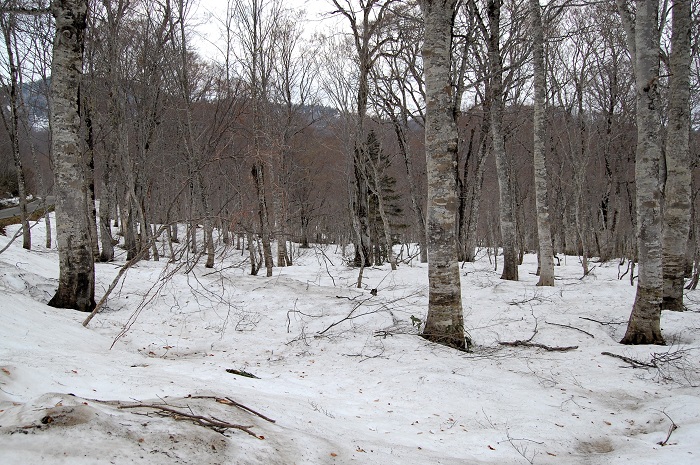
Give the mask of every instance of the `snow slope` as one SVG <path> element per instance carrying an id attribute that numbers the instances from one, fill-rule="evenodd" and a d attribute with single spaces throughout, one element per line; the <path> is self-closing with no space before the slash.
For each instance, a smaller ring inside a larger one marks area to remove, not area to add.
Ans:
<path id="1" fill-rule="evenodd" d="M 366 269 L 364 290 L 355 289 L 356 270 L 346 267 L 336 246 L 303 250 L 294 267 L 276 268 L 273 278 L 249 276 L 241 251 L 225 250 L 212 271 L 198 264 L 188 273 L 165 260 L 140 263 L 131 270 L 87 329 L 80 326 L 85 314 L 46 307 L 58 281 L 57 252 L 40 248 L 28 253 L 16 242 L 0 258 L 0 464 L 225 464 L 625 464 L 700 464 L 700 293 L 688 291 L 689 312 L 663 314 L 662 325 L 669 347 L 619 346 L 635 293 L 628 280 L 618 280 L 617 263 L 600 264 L 583 280 L 577 257 L 567 257 L 555 271 L 558 279 L 554 288 L 536 288 L 535 256 L 527 256 L 520 270 L 521 282 L 502 282 L 486 256 L 462 268 L 465 322 L 476 345 L 472 353 L 462 353 L 426 342 L 416 334 L 427 309 L 427 267 L 412 261 L 392 273 L 388 267 Z M 167 415 L 159 406 L 247 427 L 258 437 L 234 428 L 219 432 Z M 99 299 L 125 260 L 121 256 L 116 263 L 97 265 Z M 565 352 L 498 344 L 531 338 L 531 342 L 553 347 L 578 346 Z M 658 368 L 636 368 L 604 351 L 648 362 L 656 356 Z M 275 424 L 231 404 L 230 399 L 275 420 Z M 678 425 L 663 447 L 672 424 Z M 0 236 L 0 249 L 10 239 Z M 35 239 L 44 234 L 36 225 Z"/>

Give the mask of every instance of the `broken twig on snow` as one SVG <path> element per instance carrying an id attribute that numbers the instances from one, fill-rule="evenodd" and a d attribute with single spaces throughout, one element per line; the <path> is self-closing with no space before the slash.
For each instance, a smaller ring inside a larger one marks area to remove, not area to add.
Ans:
<path id="1" fill-rule="evenodd" d="M 211 428 L 217 431 L 228 429 L 237 429 L 245 432 L 250 435 L 259 439 L 265 439 L 261 436 L 259 436 L 249 429 L 254 426 L 249 426 L 234 424 L 212 417 L 184 412 L 168 407 L 151 404 L 135 404 L 133 405 L 120 405 L 119 409 L 144 408 L 158 410 L 177 420 L 182 419 L 189 420 L 201 426 Z"/>
<path id="2" fill-rule="evenodd" d="M 664 441 L 661 441 L 657 443 L 662 446 L 666 446 L 668 443 L 672 434 L 675 430 L 679 428 L 678 426 L 668 414 L 664 411 L 660 412 L 663 413 L 671 422 L 667 436 Z"/>
<path id="3" fill-rule="evenodd" d="M 629 364 L 634 368 L 659 368 L 655 362 L 649 363 L 638 360 L 628 357 L 608 352 L 601 352 L 601 354 L 620 359 Z"/>
<path id="4" fill-rule="evenodd" d="M 568 328 L 584 333 L 592 338 L 596 337 L 594 335 L 586 331 L 576 327 L 568 325 L 563 324 L 553 323 L 545 321 L 546 324 L 562 327 Z"/>
<path id="5" fill-rule="evenodd" d="M 271 423 L 276 423 L 276 420 L 270 418 L 228 397 L 223 398 L 214 396 L 189 396 L 190 398 L 199 399 L 212 399 L 219 403 L 226 405 L 231 405 L 239 408 L 257 416 Z"/>
<path id="6" fill-rule="evenodd" d="M 520 340 L 513 341 L 499 342 L 499 345 L 515 347 L 530 347 L 539 348 L 543 349 L 547 351 L 560 351 L 560 352 L 573 350 L 578 349 L 578 346 L 549 346 L 544 344 L 534 343 L 528 341 Z"/>

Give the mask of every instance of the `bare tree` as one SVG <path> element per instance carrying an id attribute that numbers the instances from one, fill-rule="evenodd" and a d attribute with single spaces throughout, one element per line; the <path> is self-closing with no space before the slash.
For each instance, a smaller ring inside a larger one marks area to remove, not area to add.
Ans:
<path id="1" fill-rule="evenodd" d="M 267 126 L 269 119 L 271 83 L 275 59 L 275 44 L 277 37 L 278 19 L 282 11 L 282 5 L 280 1 L 249 0 L 236 4 L 235 11 L 239 32 L 238 38 L 242 48 L 241 61 L 244 67 L 243 73 L 249 89 L 252 111 L 252 122 L 250 154 L 252 161 L 251 174 L 256 188 L 261 239 L 267 276 L 272 276 L 273 262 L 271 247 L 271 228 L 267 198 L 266 173 L 269 169 L 270 158 L 272 154 L 269 148 L 271 130 Z"/>
<path id="2" fill-rule="evenodd" d="M 411 203 L 410 204 L 417 231 L 421 263 L 427 263 L 427 255 L 424 196 L 416 181 L 416 173 L 413 160 L 414 156 L 410 139 L 411 134 L 416 132 L 414 126 L 424 127 L 424 86 L 420 56 L 422 43 L 423 27 L 419 9 L 412 2 L 403 6 L 399 6 L 382 34 L 391 40 L 385 42 L 379 58 L 381 62 L 371 70 L 374 91 L 372 97 L 375 109 L 380 117 L 389 121 L 394 132 L 398 149 L 405 171 Z"/>
<path id="3" fill-rule="evenodd" d="M 25 177 L 20 150 L 19 130 L 20 126 L 19 117 L 21 99 L 20 78 L 21 72 L 19 58 L 16 54 L 17 38 L 16 23 L 17 19 L 15 14 L 8 13 L 0 16 L 0 29 L 5 43 L 6 61 L 9 77 L 9 83 L 5 84 L 4 79 L 0 78 L 0 82 L 9 92 L 9 115 L 4 109 L 0 113 L 5 128 L 10 138 L 11 148 L 16 170 L 20 213 L 20 221 L 23 233 L 23 249 L 31 250 L 31 236 L 28 219 L 27 204 L 27 193 Z"/>
<path id="4" fill-rule="evenodd" d="M 546 115 L 546 90 L 544 52 L 544 35 L 539 0 L 530 0 L 530 15 L 533 46 L 534 82 L 534 147 L 533 151 L 534 163 L 538 239 L 539 251 L 538 256 L 540 277 L 538 286 L 554 286 L 554 269 L 547 189 L 548 178 L 545 161 Z"/>
<path id="5" fill-rule="evenodd" d="M 627 9 L 620 9 L 628 31 L 634 31 L 634 43 L 633 52 L 637 99 L 637 118 L 638 138 L 635 167 L 637 218 L 637 235 L 640 269 L 635 300 L 626 333 L 621 342 L 625 344 L 664 344 L 660 323 L 663 288 L 661 241 L 662 236 L 661 191 L 660 179 L 661 145 L 659 110 L 661 105 L 659 91 L 659 55 L 658 0 L 638 0 L 636 4 L 636 14 L 633 22 L 627 16 Z"/>
<path id="6" fill-rule="evenodd" d="M 501 18 L 501 0 L 488 0 L 487 5 L 488 24 L 489 28 L 488 47 L 491 97 L 490 120 L 490 127 L 492 143 L 492 149 L 496 159 L 499 188 L 499 196 L 500 224 L 504 258 L 503 257 L 504 266 L 501 279 L 518 281 L 518 258 L 516 248 L 516 222 L 514 208 L 514 181 L 511 174 L 511 162 L 505 149 L 503 129 L 504 98 L 503 91 L 503 70 L 500 43 L 501 34 L 500 30 Z"/>
<path id="7" fill-rule="evenodd" d="M 455 225 L 458 202 L 456 188 L 455 172 L 457 149 L 457 126 L 454 118 L 451 69 L 452 31 L 457 0 L 438 1 L 422 0 L 420 4 L 425 26 L 423 54 L 426 95 L 426 116 L 425 135 L 428 181 L 428 200 L 427 221 L 429 261 L 429 306 L 423 336 L 432 341 L 462 349 L 467 348 L 468 342 L 465 338 L 455 231 Z"/>
<path id="8" fill-rule="evenodd" d="M 373 177 L 376 173 L 371 167 L 371 162 L 367 148 L 367 113 L 370 90 L 370 74 L 379 56 L 379 52 L 388 39 L 379 34 L 390 13 L 390 9 L 395 0 L 384 1 L 374 0 L 359 0 L 356 6 L 352 0 L 332 0 L 337 10 L 333 13 L 338 13 L 346 18 L 350 26 L 357 63 L 356 120 L 354 135 L 354 148 L 353 167 L 354 175 L 352 193 L 352 212 L 355 217 L 353 221 L 358 235 L 355 246 L 355 265 L 361 268 L 371 263 L 372 250 L 369 215 L 369 195 L 370 189 L 377 196 L 376 183 Z M 358 280 L 358 287 L 361 287 L 361 276 Z M 384 221 L 386 228 L 389 222 Z M 391 266 L 395 268 L 395 263 Z"/>
<path id="9" fill-rule="evenodd" d="M 49 302 L 50 307 L 71 308 L 83 311 L 91 311 L 94 307 L 94 257 L 88 227 L 87 185 L 83 166 L 80 135 L 79 90 L 83 64 L 84 31 L 88 9 L 87 0 L 61 0 L 52 3 L 52 12 L 56 22 L 56 32 L 53 47 L 50 114 L 52 133 L 52 152 L 55 170 L 57 234 L 60 272 L 58 290 Z"/>
<path id="10" fill-rule="evenodd" d="M 691 0 L 674 0 L 672 11 L 672 28 L 670 66 L 669 102 L 665 157 L 666 177 L 664 188 L 663 267 L 664 288 L 662 309 L 684 311 L 683 294 L 687 244 L 690 229 L 691 181 L 691 171 L 689 153 L 690 109 L 690 83 L 689 76 L 691 64 Z"/>

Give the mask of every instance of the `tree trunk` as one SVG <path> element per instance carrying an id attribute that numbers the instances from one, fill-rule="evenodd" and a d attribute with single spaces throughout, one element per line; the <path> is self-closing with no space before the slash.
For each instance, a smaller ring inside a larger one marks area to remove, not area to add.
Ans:
<path id="1" fill-rule="evenodd" d="M 471 190 L 470 206 L 469 211 L 468 223 L 464 240 L 465 248 L 465 260 L 468 262 L 474 262 L 476 258 L 476 253 L 477 239 L 476 239 L 481 199 L 481 192 L 483 185 L 484 174 L 488 152 L 488 138 L 490 131 L 490 103 L 488 95 L 490 91 L 487 87 L 485 94 L 488 96 L 485 99 L 480 134 L 480 144 L 476 162 L 474 183 Z"/>
<path id="2" fill-rule="evenodd" d="M 50 112 L 52 135 L 52 155 L 54 163 L 57 229 L 60 272 L 58 290 L 48 304 L 54 307 L 90 311 L 95 307 L 94 294 L 95 277 L 94 272 L 94 259 L 88 228 L 89 215 L 86 203 L 87 189 L 83 168 L 80 136 L 79 87 L 82 71 L 84 34 L 88 6 L 86 0 L 61 0 L 52 3 L 52 12 L 56 22 L 56 33 L 53 47 Z"/>
<path id="3" fill-rule="evenodd" d="M 691 177 L 689 153 L 690 89 L 689 75 L 691 56 L 691 11 L 690 0 L 674 0 L 672 12 L 672 49 L 670 60 L 669 112 L 665 155 L 667 175 L 664 192 L 663 265 L 664 291 L 662 309 L 680 311 L 684 310 L 683 295 L 686 255 L 690 227 Z"/>
<path id="4" fill-rule="evenodd" d="M 269 218 L 265 192 L 264 169 L 263 163 L 255 160 L 251 173 L 254 179 L 257 193 L 258 200 L 259 216 L 261 228 L 261 233 L 264 262 L 266 269 L 266 277 L 272 276 L 273 268 L 273 261 L 270 241 Z"/>
<path id="5" fill-rule="evenodd" d="M 546 89 L 544 55 L 544 39 L 539 0 L 530 0 L 530 13 L 533 41 L 534 85 L 534 151 L 533 149 L 536 199 L 537 223 L 539 252 L 538 258 L 540 277 L 537 286 L 554 286 L 554 266 L 547 189 L 548 178 L 545 161 L 546 115 Z"/>
<path id="6" fill-rule="evenodd" d="M 423 52 L 426 98 L 425 146 L 426 150 L 428 186 L 428 207 L 427 216 L 428 248 L 429 306 L 423 336 L 431 341 L 462 349 L 467 349 L 470 342 L 465 338 L 455 228 L 458 203 L 455 174 L 458 134 L 452 106 L 451 65 L 451 46 L 456 0 L 437 1 L 421 0 L 420 4 L 425 26 Z"/>
<path id="7" fill-rule="evenodd" d="M 109 179 L 111 164 L 108 162 L 103 173 L 103 187 L 100 204 L 99 215 L 101 250 L 99 258 L 101 262 L 108 262 L 114 260 L 114 252 L 113 239 L 110 224 L 110 215 L 112 198 L 113 196 L 111 191 L 112 187 Z"/>
<path id="8" fill-rule="evenodd" d="M 83 158 L 87 187 L 86 195 L 87 195 L 85 202 L 88 207 L 88 211 L 89 217 L 88 226 L 93 254 L 96 260 L 100 256 L 98 232 L 97 231 L 97 218 L 95 190 L 94 167 L 94 138 L 92 122 L 92 112 L 91 103 L 83 100 L 83 109 L 82 107 L 85 136 L 85 146 Z"/>
<path id="9" fill-rule="evenodd" d="M 121 227 L 124 239 L 124 247 L 127 252 L 127 261 L 132 260 L 138 253 L 137 246 L 134 215 L 130 196 L 126 193 L 125 206 L 121 210 L 122 216 Z"/>
<path id="10" fill-rule="evenodd" d="M 490 125 L 492 140 L 492 147 L 496 160 L 499 188 L 500 229 L 504 256 L 504 265 L 501 279 L 518 281 L 519 277 L 518 272 L 518 255 L 516 251 L 516 226 L 513 208 L 513 191 L 510 166 L 510 161 L 505 149 L 502 126 L 504 109 L 503 96 L 502 60 L 499 41 L 500 37 L 500 16 L 501 0 L 488 0 L 489 33 L 488 49 L 492 96 Z"/>
<path id="11" fill-rule="evenodd" d="M 411 198 L 411 207 L 418 227 L 419 233 L 418 241 L 420 249 L 420 263 L 428 263 L 426 239 L 427 239 L 424 213 L 421 207 L 413 175 L 413 166 L 408 149 L 408 142 L 406 138 L 407 126 L 408 126 L 406 113 L 405 109 L 402 109 L 402 118 L 401 123 L 396 116 L 392 115 L 392 122 L 397 138 L 399 149 L 403 159 L 407 177 L 409 181 L 409 190 Z"/>
<path id="12" fill-rule="evenodd" d="M 358 160 L 359 156 L 356 149 L 353 166 L 354 173 L 353 192 L 353 204 L 352 213 L 356 217 L 358 230 L 356 232 L 355 254 L 354 265 L 361 268 L 372 264 L 371 255 L 371 239 L 368 213 L 369 209 L 368 202 L 369 193 L 365 177 L 361 172 L 364 168 L 362 162 Z"/>
<path id="13" fill-rule="evenodd" d="M 625 344 L 664 344 L 664 339 L 661 333 L 660 322 L 663 287 L 661 242 L 663 221 L 660 208 L 661 188 L 659 179 L 661 155 L 659 109 L 661 103 L 658 89 L 659 69 L 659 35 L 657 20 L 659 4 L 658 0 L 637 1 L 635 25 L 635 36 L 636 58 L 635 71 L 638 141 L 637 145 L 635 171 L 637 216 L 637 242 L 639 258 L 639 272 L 636 296 L 626 333 L 621 342 Z"/>
<path id="14" fill-rule="evenodd" d="M 21 159 L 19 143 L 19 101 L 18 90 L 20 93 L 18 64 L 16 64 L 13 44 L 15 40 L 15 18 L 13 14 L 3 15 L 0 21 L 5 43 L 10 76 L 9 94 L 10 120 L 6 119 L 4 110 L 2 114 L 3 123 L 10 137 L 11 148 L 16 170 L 19 200 L 20 218 L 23 236 L 23 248 L 31 251 L 31 234 L 28 221 L 26 183 Z"/>

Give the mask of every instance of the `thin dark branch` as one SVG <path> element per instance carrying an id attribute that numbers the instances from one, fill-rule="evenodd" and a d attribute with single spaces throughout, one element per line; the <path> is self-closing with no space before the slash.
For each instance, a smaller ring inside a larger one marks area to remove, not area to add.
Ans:
<path id="1" fill-rule="evenodd" d="M 601 352 L 602 355 L 605 355 L 620 359 L 629 364 L 634 368 L 659 368 L 655 363 L 649 363 L 641 361 L 624 356 L 607 352 Z"/>
<path id="2" fill-rule="evenodd" d="M 543 349 L 547 351 L 558 351 L 560 352 L 573 350 L 578 349 L 578 346 L 552 346 L 520 340 L 514 341 L 499 342 L 499 345 L 515 347 L 528 347 L 539 348 Z"/>
<path id="3" fill-rule="evenodd" d="M 583 333 L 591 337 L 592 338 L 594 338 L 594 335 L 586 331 L 576 327 L 568 325 L 555 323 L 547 322 L 545 321 L 546 324 L 548 324 L 561 327 L 569 328 Z"/>

